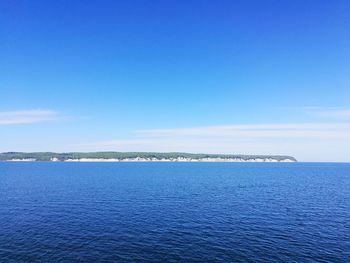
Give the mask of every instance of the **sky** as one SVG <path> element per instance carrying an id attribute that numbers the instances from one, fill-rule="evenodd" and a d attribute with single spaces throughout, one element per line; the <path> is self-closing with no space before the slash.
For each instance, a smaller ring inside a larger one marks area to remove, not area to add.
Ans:
<path id="1" fill-rule="evenodd" d="M 0 5 L 0 152 L 13 151 L 143 151 L 248 154 L 271 154 L 292 155 L 300 161 L 317 161 L 350 162 L 350 1 L 294 0 L 277 1 L 169 0 L 91 1 L 1 0 Z"/>

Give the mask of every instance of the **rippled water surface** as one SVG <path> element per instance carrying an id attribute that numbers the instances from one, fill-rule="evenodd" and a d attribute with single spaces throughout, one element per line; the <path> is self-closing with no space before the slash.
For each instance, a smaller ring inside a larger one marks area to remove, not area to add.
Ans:
<path id="1" fill-rule="evenodd" d="M 195 262 L 350 262 L 350 164 L 307 164 L 299 163 L 283 164 L 233 163 L 0 163 L 0 262 Z"/>

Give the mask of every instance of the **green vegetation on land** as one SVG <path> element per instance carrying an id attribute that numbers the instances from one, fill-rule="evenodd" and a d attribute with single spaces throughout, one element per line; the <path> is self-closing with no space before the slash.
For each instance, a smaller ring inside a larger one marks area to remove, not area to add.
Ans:
<path id="1" fill-rule="evenodd" d="M 219 154 L 202 154 L 184 153 L 174 152 L 168 153 L 146 152 L 73 152 L 65 153 L 43 152 L 34 152 L 30 153 L 20 152 L 6 152 L 4 153 L 0 153 L 0 161 L 6 161 L 16 159 L 34 159 L 37 161 L 51 161 L 51 159 L 56 158 L 60 161 L 64 161 L 70 159 L 79 159 L 83 158 L 98 159 L 114 159 L 143 158 L 167 159 L 186 158 L 196 159 L 211 158 L 235 158 L 244 160 L 259 159 L 257 158 L 265 159 L 267 158 L 276 160 L 277 161 L 286 160 L 297 161 L 294 157 L 289 156 L 271 155 L 241 155 Z"/>

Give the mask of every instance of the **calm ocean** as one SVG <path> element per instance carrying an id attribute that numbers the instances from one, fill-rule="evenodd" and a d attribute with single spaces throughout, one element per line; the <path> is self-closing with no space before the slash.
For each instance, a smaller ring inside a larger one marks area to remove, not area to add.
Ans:
<path id="1" fill-rule="evenodd" d="M 57 163 L 43 162 L 21 163 L 0 162 L 0 262 L 350 262 L 350 164 L 310 163 Z"/>

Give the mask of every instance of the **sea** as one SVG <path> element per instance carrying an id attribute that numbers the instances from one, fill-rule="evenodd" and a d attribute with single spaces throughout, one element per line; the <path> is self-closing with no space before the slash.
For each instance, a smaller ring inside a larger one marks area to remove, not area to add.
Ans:
<path id="1" fill-rule="evenodd" d="M 0 162 L 0 262 L 350 262 L 350 164 L 342 163 L 76 163 L 54 162 Z"/>

